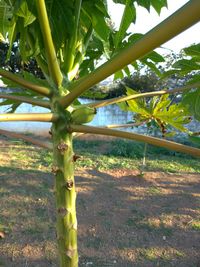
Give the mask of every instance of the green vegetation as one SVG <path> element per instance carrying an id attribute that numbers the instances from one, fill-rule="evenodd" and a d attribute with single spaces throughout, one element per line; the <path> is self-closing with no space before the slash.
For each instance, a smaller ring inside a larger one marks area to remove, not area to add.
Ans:
<path id="1" fill-rule="evenodd" d="M 83 140 L 75 139 L 74 144 L 74 151 L 80 157 L 76 162 L 76 168 L 94 168 L 104 170 L 120 169 L 121 168 L 135 170 L 140 169 L 142 161 L 144 145 L 141 143 L 117 139 L 112 141 L 98 140 Z M 199 160 L 191 156 L 187 156 L 184 154 L 178 153 L 165 149 L 153 146 L 149 146 L 147 157 L 147 162 L 145 168 L 146 171 L 152 171 L 157 170 L 167 172 L 195 172 L 200 173 Z M 34 148 L 23 141 L 13 140 L 12 142 L 14 146 L 9 152 L 11 156 L 11 166 L 15 167 L 30 168 L 36 168 L 49 170 L 49 168 L 52 164 L 52 153 L 46 149 Z M 159 189 L 153 187 L 149 189 L 149 193 L 158 193 Z M 15 145 L 20 146 L 20 149 L 15 149 Z M 26 149 L 27 145 L 30 147 L 29 152 Z M 24 164 L 21 166 L 20 162 Z"/>
<path id="2" fill-rule="evenodd" d="M 75 150 L 81 157 L 77 162 L 77 167 L 84 167 L 106 169 L 124 168 L 131 169 L 136 169 L 140 168 L 142 160 L 143 154 L 144 145 L 140 143 L 117 139 L 117 140 L 108 141 L 102 140 L 93 140 L 89 141 L 85 140 L 75 140 L 74 145 Z M 146 170 L 157 170 L 171 172 L 178 172 L 182 171 L 189 172 L 200 172 L 200 168 L 198 159 L 179 153 L 174 152 L 163 148 L 159 148 L 154 146 L 149 146 L 147 154 L 147 159 Z M 105 149 L 103 151 L 101 146 L 104 145 Z"/>
<path id="3" fill-rule="evenodd" d="M 193 221 L 192 224 L 192 228 L 193 230 L 200 231 L 200 221 Z"/>

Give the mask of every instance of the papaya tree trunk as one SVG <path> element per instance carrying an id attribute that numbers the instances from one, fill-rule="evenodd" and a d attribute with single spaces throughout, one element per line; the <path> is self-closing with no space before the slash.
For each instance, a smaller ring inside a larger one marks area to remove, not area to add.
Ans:
<path id="1" fill-rule="evenodd" d="M 72 134 L 66 131 L 63 126 L 64 125 L 62 119 L 53 123 L 52 128 L 53 150 L 53 164 L 52 171 L 55 175 L 55 191 L 57 219 L 56 226 L 58 249 L 59 253 L 60 267 L 78 267 L 77 237 L 77 229 L 76 206 L 76 194 L 74 178 L 74 161 L 77 159 L 73 153 L 72 138 Z"/>

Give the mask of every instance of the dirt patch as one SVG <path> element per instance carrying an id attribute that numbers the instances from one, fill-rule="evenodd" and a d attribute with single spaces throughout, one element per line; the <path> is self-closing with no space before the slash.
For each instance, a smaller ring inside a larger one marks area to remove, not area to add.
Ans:
<path id="1" fill-rule="evenodd" d="M 151 267 L 159 266 L 200 267 L 200 186 L 199 181 L 200 177 L 199 173 L 170 173 L 146 171 L 141 175 L 140 171 L 120 168 L 112 170 L 102 171 L 95 169 L 82 168 L 76 170 L 76 183 L 78 195 L 77 200 L 77 212 L 79 227 L 79 245 L 80 267 L 84 266 L 105 267 L 109 266 L 122 267 Z M 17 159 L 14 151 L 10 152 L 8 143 L 1 147 L 0 188 L 1 203 L 0 208 L 1 217 L 0 230 L 5 233 L 5 238 L 0 239 L 0 266 L 9 267 L 37 267 L 58 266 L 54 225 L 55 221 L 53 185 L 53 176 L 48 172 L 49 166 L 45 168 L 38 165 L 28 165 L 24 168 L 16 165 L 16 161 L 25 162 L 23 157 Z M 35 152 L 29 148 L 28 154 Z"/>

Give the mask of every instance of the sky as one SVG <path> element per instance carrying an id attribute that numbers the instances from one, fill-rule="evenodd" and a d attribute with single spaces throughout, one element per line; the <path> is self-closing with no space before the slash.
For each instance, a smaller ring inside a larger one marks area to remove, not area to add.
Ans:
<path id="1" fill-rule="evenodd" d="M 162 8 L 160 16 L 156 13 L 152 7 L 149 13 L 146 9 L 142 7 L 138 7 L 137 12 L 137 19 L 135 25 L 131 26 L 130 31 L 133 32 L 143 33 L 143 34 L 147 32 L 158 24 L 173 13 L 178 9 L 188 2 L 187 0 L 168 0 L 168 8 Z M 183 48 L 191 44 L 200 42 L 200 22 L 199 22 L 174 38 L 163 45 L 165 48 L 171 49 L 175 52 L 179 52 Z M 115 4 L 110 0 L 108 4 L 109 12 L 112 17 L 116 27 L 120 26 L 119 25 L 121 16 L 123 11 L 123 5 L 119 4 Z M 163 49 L 158 51 L 161 53 L 167 53 L 167 49 Z"/>

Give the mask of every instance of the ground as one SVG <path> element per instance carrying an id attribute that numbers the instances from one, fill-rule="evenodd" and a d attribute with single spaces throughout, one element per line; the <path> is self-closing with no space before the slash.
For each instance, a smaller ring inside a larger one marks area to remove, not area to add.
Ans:
<path id="1" fill-rule="evenodd" d="M 79 227 L 79 245 L 80 267 L 84 266 L 105 267 L 109 266 L 122 267 L 153 267 L 157 266 L 200 267 L 200 172 L 198 166 L 196 171 L 185 171 L 181 169 L 171 172 L 166 170 L 149 168 L 142 173 L 136 165 L 134 159 L 130 159 L 130 163 L 126 167 L 104 168 L 91 168 L 89 164 L 84 167 L 81 163 L 76 169 L 76 184 L 78 193 L 77 204 L 77 212 Z M 55 220 L 53 184 L 55 179 L 51 173 L 46 151 L 17 141 L 11 142 L 3 138 L 0 142 L 0 195 L 1 199 L 0 212 L 0 266 L 11 267 L 37 267 L 58 266 L 54 224 Z M 93 159 L 101 160 L 96 155 Z M 170 166 L 174 158 L 169 162 Z M 198 160 L 192 163 L 197 164 Z M 134 166 L 130 167 L 131 162 Z"/>

